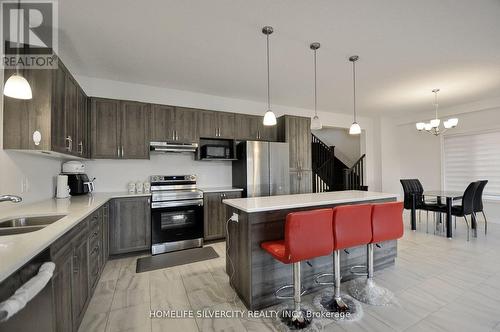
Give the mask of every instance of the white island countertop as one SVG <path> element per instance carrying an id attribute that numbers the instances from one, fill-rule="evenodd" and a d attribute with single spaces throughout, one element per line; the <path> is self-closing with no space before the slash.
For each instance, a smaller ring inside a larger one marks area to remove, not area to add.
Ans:
<path id="1" fill-rule="evenodd" d="M 37 231 L 21 234 L 0 236 L 0 282 L 4 280 L 30 260 L 52 244 L 56 240 L 100 207 L 113 198 L 149 196 L 151 194 L 133 194 L 118 192 L 110 193 L 94 193 L 91 195 L 75 196 L 67 199 L 49 199 L 33 203 L 24 204 L 2 203 L 11 205 L 7 207 L 2 206 L 0 213 L 0 222 L 10 219 L 20 217 L 28 217 L 51 215 L 65 215 L 63 218 Z"/>
<path id="2" fill-rule="evenodd" d="M 344 204 L 367 201 L 387 199 L 397 199 L 399 195 L 379 192 L 362 191 L 352 190 L 350 191 L 344 191 L 316 193 L 271 196 L 247 198 L 229 199 L 223 200 L 224 204 L 228 205 L 244 212 L 250 213 L 270 211 L 289 209 L 318 206 Z"/>

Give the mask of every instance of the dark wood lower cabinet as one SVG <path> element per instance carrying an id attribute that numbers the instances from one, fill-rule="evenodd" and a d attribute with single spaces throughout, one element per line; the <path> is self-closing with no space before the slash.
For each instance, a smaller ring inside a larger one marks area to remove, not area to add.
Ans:
<path id="1" fill-rule="evenodd" d="M 109 250 L 111 255 L 127 253 L 137 251 L 148 250 L 151 246 L 151 222 L 150 197 L 132 197 L 128 198 L 121 198 L 113 199 L 110 204 L 110 220 L 109 224 L 110 236 L 110 243 Z"/>
<path id="2" fill-rule="evenodd" d="M 108 208 L 106 204 L 86 218 L 50 246 L 51 259 L 56 263 L 56 269 L 53 280 L 56 332 L 76 332 L 84 316 L 87 307 L 94 291 L 107 259 L 106 252 L 102 253 L 102 249 L 108 244 L 108 232 L 107 228 Z"/>
<path id="3" fill-rule="evenodd" d="M 73 251 L 71 245 L 60 251 L 57 259 L 53 259 L 56 265 L 56 271 L 53 277 L 54 299 L 56 322 L 56 332 L 65 332 L 73 330 L 72 309 L 72 285 L 73 263 Z"/>
<path id="4" fill-rule="evenodd" d="M 204 193 L 204 240 L 209 240 L 222 239 L 226 237 L 226 222 L 230 216 L 228 216 L 226 206 L 222 202 L 224 199 L 241 198 L 242 193 L 239 191 L 233 191 L 229 192 L 222 192 Z"/>
<path id="5" fill-rule="evenodd" d="M 88 233 L 83 233 L 76 241 L 74 249 L 73 258 L 72 293 L 72 305 L 74 330 L 76 331 L 84 315 L 87 302 L 89 299 L 89 260 L 88 237 Z"/>

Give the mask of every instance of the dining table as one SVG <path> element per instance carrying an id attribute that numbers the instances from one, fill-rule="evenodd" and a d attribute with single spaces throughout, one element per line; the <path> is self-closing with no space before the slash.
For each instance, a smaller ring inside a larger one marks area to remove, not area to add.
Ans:
<path id="1" fill-rule="evenodd" d="M 446 228 L 446 238 L 453 238 L 452 215 L 452 211 L 453 201 L 462 200 L 463 192 L 440 190 L 431 190 L 429 191 L 424 191 L 422 195 L 424 200 L 431 197 L 436 199 L 436 203 L 439 205 L 443 205 L 443 200 L 445 200 Z M 412 203 L 411 216 L 411 229 L 416 231 L 416 197 L 417 196 L 413 195 Z M 476 220 L 474 214 L 471 217 L 471 227 L 475 233 L 476 231 Z M 438 214 L 438 221 L 441 221 L 441 214 Z"/>

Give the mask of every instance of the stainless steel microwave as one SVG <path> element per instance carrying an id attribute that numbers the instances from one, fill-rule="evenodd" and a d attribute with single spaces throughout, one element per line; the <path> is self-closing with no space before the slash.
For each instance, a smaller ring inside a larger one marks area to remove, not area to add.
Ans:
<path id="1" fill-rule="evenodd" d="M 201 158 L 206 159 L 230 159 L 231 157 L 231 150 L 228 146 L 220 145 L 214 145 L 206 144 L 208 145 L 203 145 L 201 148 Z"/>

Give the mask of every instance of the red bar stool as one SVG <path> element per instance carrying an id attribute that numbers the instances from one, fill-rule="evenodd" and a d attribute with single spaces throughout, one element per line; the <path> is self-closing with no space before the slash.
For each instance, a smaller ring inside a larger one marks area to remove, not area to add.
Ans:
<path id="1" fill-rule="evenodd" d="M 306 327 L 311 323 L 312 319 L 311 313 L 301 307 L 301 277 L 300 262 L 306 260 L 322 256 L 331 254 L 333 248 L 332 221 L 332 209 L 319 209 L 317 210 L 298 212 L 288 214 L 286 218 L 284 240 L 270 241 L 261 243 L 261 247 L 278 260 L 285 264 L 293 264 L 293 269 L 294 307 L 283 310 L 280 315 L 281 320 L 291 328 L 296 329 L 301 329 Z M 284 298 L 277 295 L 279 291 L 291 286 L 285 286 L 278 289 L 275 294 L 279 298 Z"/>
<path id="2" fill-rule="evenodd" d="M 370 204 L 363 204 L 361 205 L 348 205 L 335 207 L 333 210 L 332 227 L 334 240 L 334 292 L 328 291 L 319 295 L 314 299 L 314 303 L 320 310 L 337 313 L 333 318 L 354 319 L 358 318 L 361 313 L 361 306 L 348 296 L 341 294 L 340 285 L 341 278 L 340 273 L 340 250 L 352 247 L 368 244 L 372 240 L 371 219 L 371 212 L 372 208 Z"/>
<path id="3" fill-rule="evenodd" d="M 388 305 L 393 299 L 395 295 L 387 289 L 376 285 L 373 279 L 374 261 L 374 244 L 389 240 L 395 240 L 403 236 L 403 220 L 402 216 L 403 210 L 403 202 L 390 202 L 392 203 L 375 204 L 372 208 L 371 226 L 372 228 L 372 238 L 370 242 L 367 246 L 367 254 L 368 268 L 367 279 L 357 279 L 350 283 L 349 288 L 349 293 L 356 299 L 364 303 L 375 305 Z"/>

